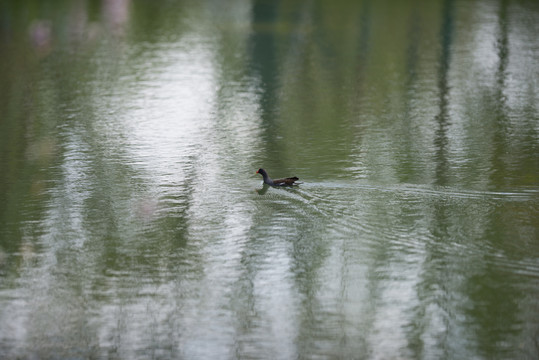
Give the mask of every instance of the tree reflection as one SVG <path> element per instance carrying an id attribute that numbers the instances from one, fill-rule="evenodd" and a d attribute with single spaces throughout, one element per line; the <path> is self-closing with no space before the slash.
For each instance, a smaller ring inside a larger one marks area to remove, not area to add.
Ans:
<path id="1" fill-rule="evenodd" d="M 454 0 L 445 0 L 442 15 L 442 21 L 440 35 L 441 52 L 440 57 L 438 77 L 439 105 L 439 112 L 435 119 L 437 125 L 434 142 L 436 151 L 435 154 L 436 167 L 435 176 L 435 184 L 440 185 L 446 185 L 448 180 L 448 173 L 449 169 L 448 160 L 448 148 L 449 142 L 447 134 L 448 127 L 450 126 L 449 107 L 450 90 L 448 76 L 451 60 L 451 50 L 453 34 L 454 12 Z"/>

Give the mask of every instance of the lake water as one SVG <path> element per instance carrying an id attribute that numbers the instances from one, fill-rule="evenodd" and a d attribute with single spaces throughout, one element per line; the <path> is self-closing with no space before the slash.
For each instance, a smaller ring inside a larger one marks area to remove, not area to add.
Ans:
<path id="1" fill-rule="evenodd" d="M 535 1 L 245 1 L 36 1 L 3 1 L 0 10 L 0 359 L 35 359 L 538 359 L 539 349 L 539 3 Z M 293 188 L 266 188 L 256 170 L 263 166 L 272 177 L 298 176 L 302 184 Z"/>

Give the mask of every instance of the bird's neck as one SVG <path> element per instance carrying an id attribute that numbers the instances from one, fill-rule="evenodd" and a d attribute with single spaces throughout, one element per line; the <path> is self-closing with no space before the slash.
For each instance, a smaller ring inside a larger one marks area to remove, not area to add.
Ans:
<path id="1" fill-rule="evenodd" d="M 266 183 L 272 185 L 273 181 L 272 180 L 268 175 L 268 174 L 264 172 L 265 173 L 260 173 L 262 174 L 264 183 Z"/>

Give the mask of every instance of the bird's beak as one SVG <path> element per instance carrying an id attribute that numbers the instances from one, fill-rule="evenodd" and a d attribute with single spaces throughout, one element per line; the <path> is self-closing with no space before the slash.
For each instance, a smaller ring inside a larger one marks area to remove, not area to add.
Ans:
<path id="1" fill-rule="evenodd" d="M 258 169 L 255 173 L 256 174 L 258 174 L 259 173 Z"/>

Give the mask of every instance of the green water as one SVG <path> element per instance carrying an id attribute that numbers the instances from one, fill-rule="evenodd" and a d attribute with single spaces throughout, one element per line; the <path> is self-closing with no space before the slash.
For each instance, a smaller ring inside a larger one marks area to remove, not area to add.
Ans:
<path id="1" fill-rule="evenodd" d="M 0 359 L 237 359 L 538 359 L 539 353 L 539 4 L 535 1 L 245 1 L 118 1 L 22 1 L 0 3 Z M 264 188 L 256 170 L 263 166 L 273 177 L 298 176 L 303 184 L 291 189 Z"/>

